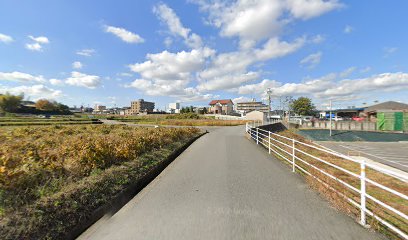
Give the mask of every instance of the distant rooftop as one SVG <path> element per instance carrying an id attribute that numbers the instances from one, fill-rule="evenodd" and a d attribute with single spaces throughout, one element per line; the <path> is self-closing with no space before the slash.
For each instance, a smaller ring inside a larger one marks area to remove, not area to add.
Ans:
<path id="1" fill-rule="evenodd" d="M 232 100 L 230 99 L 224 99 L 222 100 L 213 100 L 208 104 L 210 105 L 214 105 L 218 103 L 223 104 L 233 103 L 232 102 Z"/>
<path id="2" fill-rule="evenodd" d="M 403 110 L 407 110 L 408 112 L 408 104 L 392 101 L 388 101 L 386 102 L 385 102 L 377 104 L 370 106 L 365 109 L 365 112 L 373 112 L 383 110 Z"/>

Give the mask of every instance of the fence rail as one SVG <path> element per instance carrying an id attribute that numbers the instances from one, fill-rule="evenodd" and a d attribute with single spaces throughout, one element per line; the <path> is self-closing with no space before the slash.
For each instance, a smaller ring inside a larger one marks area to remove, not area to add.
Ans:
<path id="1" fill-rule="evenodd" d="M 408 239 L 406 228 L 408 224 L 408 218 L 407 214 L 384 202 L 369 194 L 366 188 L 368 183 L 384 191 L 392 197 L 401 199 L 401 206 L 408 206 L 408 196 L 398 191 L 373 180 L 366 176 L 366 169 L 369 168 L 370 170 L 387 176 L 396 179 L 407 187 L 408 179 L 407 175 L 387 169 L 383 169 L 373 164 L 367 162 L 363 159 L 359 160 L 333 151 L 329 149 L 313 145 L 266 130 L 258 128 L 267 123 L 257 122 L 246 123 L 246 132 L 256 143 L 261 145 L 268 149 L 269 154 L 274 153 L 292 165 L 292 170 L 294 173 L 297 169 L 305 174 L 310 176 L 325 186 L 339 194 L 343 199 L 359 209 L 359 223 L 367 228 L 367 215 L 375 219 L 384 226 L 404 239 Z M 367 199 L 387 210 L 394 216 L 398 216 L 405 224 L 405 230 L 397 226 L 383 217 L 375 213 L 367 207 Z M 312 153 L 316 151 L 359 165 L 359 169 L 355 169 L 355 172 L 348 170 L 341 166 L 323 159 Z M 356 179 L 359 183 L 356 187 L 350 182 L 343 180 L 316 164 L 315 164 L 301 156 L 306 156 L 313 160 L 342 172 Z M 340 191 L 325 181 L 320 178 L 316 172 L 338 183 L 356 194 L 359 201 L 351 198 L 350 196 Z"/>

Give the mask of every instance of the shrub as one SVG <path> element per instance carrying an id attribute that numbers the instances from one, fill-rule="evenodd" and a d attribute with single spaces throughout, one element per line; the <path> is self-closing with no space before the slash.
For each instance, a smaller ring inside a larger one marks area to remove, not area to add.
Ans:
<path id="1" fill-rule="evenodd" d="M 174 142 L 179 142 L 197 135 L 200 130 L 192 128 L 165 128 L 161 129 L 137 128 L 127 126 L 99 125 L 92 125 L 70 126 L 57 125 L 46 127 L 21 127 L 0 129 L 0 209 L 11 210 L 20 206 L 31 203 L 44 196 L 58 191 L 65 184 L 90 176 L 92 172 L 106 169 L 114 165 L 119 165 L 127 161 L 133 160 L 145 153 L 162 148 Z"/>

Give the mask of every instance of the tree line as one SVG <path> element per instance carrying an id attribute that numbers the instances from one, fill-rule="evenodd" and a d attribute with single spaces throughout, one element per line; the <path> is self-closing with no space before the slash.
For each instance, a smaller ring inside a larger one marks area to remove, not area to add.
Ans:
<path id="1" fill-rule="evenodd" d="M 7 93 L 3 94 L 0 94 L 0 112 L 7 113 L 21 113 L 44 114 L 71 114 L 68 106 L 58 102 L 50 100 L 44 99 L 40 99 L 35 102 L 34 107 L 29 107 L 22 104 L 23 102 L 24 96 L 23 94 L 19 95 L 14 95 Z"/>

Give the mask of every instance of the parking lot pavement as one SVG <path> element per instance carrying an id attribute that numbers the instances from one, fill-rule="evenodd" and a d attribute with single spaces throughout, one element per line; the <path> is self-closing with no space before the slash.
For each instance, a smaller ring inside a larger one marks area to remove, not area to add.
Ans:
<path id="1" fill-rule="evenodd" d="M 321 145 L 329 148 L 335 151 L 351 156 L 362 156 L 367 158 L 399 169 L 403 171 L 408 172 L 408 142 L 338 142 L 318 141 L 317 143 Z"/>

